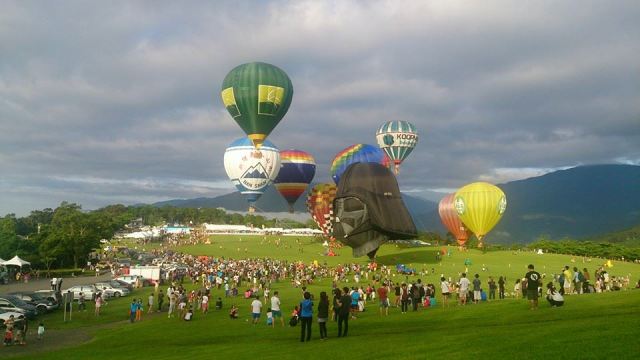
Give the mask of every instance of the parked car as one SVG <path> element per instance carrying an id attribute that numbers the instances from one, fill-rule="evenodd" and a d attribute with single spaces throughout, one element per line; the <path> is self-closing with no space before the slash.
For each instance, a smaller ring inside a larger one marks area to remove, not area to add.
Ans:
<path id="1" fill-rule="evenodd" d="M 10 294 L 16 296 L 29 304 L 33 305 L 37 308 L 39 313 L 44 313 L 52 311 L 59 307 L 59 303 L 56 301 L 38 293 L 31 292 L 17 293 L 18 292 Z"/>
<path id="2" fill-rule="evenodd" d="M 58 296 L 54 290 L 35 290 L 34 293 L 47 299 L 55 302 L 59 305 L 62 301 L 61 297 L 58 297 Z"/>
<path id="3" fill-rule="evenodd" d="M 99 283 L 95 283 L 95 286 L 105 294 L 106 294 L 110 297 L 115 297 L 117 298 L 122 296 L 126 296 L 130 294 L 130 292 L 127 288 L 120 286 L 116 287 L 111 284 L 108 282 L 97 282 Z"/>
<path id="4" fill-rule="evenodd" d="M 96 295 L 99 291 L 95 285 L 78 285 L 70 288 L 61 292 L 63 293 L 72 292 L 74 300 L 78 300 L 80 296 L 80 293 L 83 293 L 85 300 L 95 300 Z"/>
<path id="5" fill-rule="evenodd" d="M 25 315 L 29 319 L 34 319 L 38 315 L 38 311 L 36 307 L 27 303 L 16 296 L 12 295 L 0 295 L 0 309 L 10 311 L 21 313 Z"/>
<path id="6" fill-rule="evenodd" d="M 130 292 L 133 291 L 133 284 L 130 284 L 124 281 L 114 279 L 107 282 L 113 286 L 116 287 L 122 287 L 127 288 Z"/>
<path id="7" fill-rule="evenodd" d="M 12 314 L 14 316 L 14 320 L 15 322 L 22 321 L 24 318 L 24 314 L 17 312 L 9 311 L 0 309 L 0 328 L 4 328 L 4 322 L 9 319 Z"/>
<path id="8" fill-rule="evenodd" d="M 139 278 L 142 283 L 143 286 L 147 286 L 150 285 L 150 281 L 148 279 L 144 279 L 143 277 L 135 275 L 124 275 L 117 277 L 116 280 L 123 281 L 133 286 Z"/>

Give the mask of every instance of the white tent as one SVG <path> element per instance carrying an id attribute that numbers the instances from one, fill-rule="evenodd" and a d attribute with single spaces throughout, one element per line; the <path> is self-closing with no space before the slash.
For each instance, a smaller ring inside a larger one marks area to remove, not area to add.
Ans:
<path id="1" fill-rule="evenodd" d="M 25 265 L 30 265 L 30 262 L 23 260 L 16 255 L 11 259 L 3 262 L 3 265 L 13 265 L 17 266 L 22 267 Z"/>

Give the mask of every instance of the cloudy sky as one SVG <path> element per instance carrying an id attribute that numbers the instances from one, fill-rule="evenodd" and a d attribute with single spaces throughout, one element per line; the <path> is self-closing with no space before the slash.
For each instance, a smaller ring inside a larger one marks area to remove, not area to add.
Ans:
<path id="1" fill-rule="evenodd" d="M 234 190 L 223 169 L 224 148 L 243 133 L 223 107 L 218 93 L 225 74 L 236 65 L 257 60 L 282 67 L 291 77 L 295 91 L 291 109 L 269 138 L 282 149 L 297 148 L 313 153 L 318 163 L 316 181 L 328 181 L 329 162 L 338 151 L 353 143 L 375 143 L 375 130 L 384 121 L 402 119 L 414 123 L 420 130 L 419 145 L 403 165 L 399 180 L 403 190 L 426 197 L 427 191 L 452 189 L 476 180 L 503 182 L 537 175 L 560 168 L 593 163 L 640 163 L 640 3 L 636 1 L 339 1 L 186 1 L 108 1 L 3 1 L 0 21 L 0 214 L 12 212 L 23 216 L 33 209 L 56 206 L 64 200 L 82 204 L 86 210 L 113 203 L 129 204 L 170 199 L 220 195 Z"/>

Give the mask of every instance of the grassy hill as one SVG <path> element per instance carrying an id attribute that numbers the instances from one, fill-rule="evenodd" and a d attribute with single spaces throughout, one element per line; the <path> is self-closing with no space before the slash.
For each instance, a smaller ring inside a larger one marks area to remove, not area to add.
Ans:
<path id="1" fill-rule="evenodd" d="M 640 322 L 640 289 L 608 293 L 568 296 L 564 308 L 551 308 L 543 302 L 537 311 L 529 311 L 527 301 L 511 298 L 474 305 L 426 308 L 414 313 L 401 314 L 398 309 L 392 308 L 388 317 L 380 317 L 376 304 L 369 303 L 366 310 L 349 323 L 349 337 L 338 339 L 335 322 L 328 323 L 329 341 L 319 341 L 316 322 L 311 343 L 299 343 L 299 327 L 269 328 L 262 322 L 254 326 L 248 322 L 249 301 L 244 299 L 224 299 L 224 310 L 206 315 L 196 314 L 194 321 L 188 322 L 167 318 L 165 313 L 146 315 L 141 322 L 130 324 L 126 321 L 129 298 L 110 301 L 97 320 L 90 309 L 85 313 L 74 313 L 74 321 L 64 324 L 60 313 L 47 315 L 44 320 L 49 332 L 45 341 L 54 343 L 56 336 L 62 339 L 78 337 L 78 344 L 47 347 L 33 340 L 26 348 L 7 348 L 0 350 L 3 357 L 16 356 L 23 359 L 85 359 L 89 358 L 146 359 L 205 359 L 218 358 L 241 359 L 313 359 L 342 358 L 361 359 L 401 357 L 411 359 L 437 358 L 460 359 L 471 357 L 532 359 L 549 358 L 582 359 L 633 358 L 640 354 L 640 344 L 637 339 Z M 426 283 L 433 282 L 442 274 L 456 278 L 460 272 L 479 273 L 484 284 L 489 276 L 507 276 L 509 290 L 515 279 L 523 276 L 527 264 L 532 263 L 548 277 L 565 264 L 588 268 L 592 273 L 605 259 L 577 259 L 563 255 L 502 251 L 483 254 L 474 250 L 460 252 L 454 248 L 445 248 L 450 252 L 438 263 L 435 258 L 436 247 L 406 248 L 387 245 L 380 249 L 379 263 L 391 265 L 404 263 L 430 273 L 419 277 Z M 322 244 L 309 238 L 282 237 L 283 246 L 275 247 L 273 237 L 249 236 L 215 236 L 211 245 L 186 246 L 177 249 L 194 254 L 241 258 L 250 257 L 273 257 L 279 259 L 326 262 L 330 265 L 355 262 L 365 264 L 364 258 L 354 259 L 346 248 L 340 250 L 338 257 L 322 257 Z M 288 313 L 300 300 L 302 293 L 288 282 L 279 282 L 272 287 L 281 292 L 284 314 Z M 614 267 L 609 269 L 611 275 L 630 276 L 633 283 L 640 279 L 640 264 L 614 262 Z M 330 290 L 330 280 L 324 279 L 308 287 L 317 296 L 319 292 Z M 240 307 L 240 320 L 230 320 L 226 314 L 232 302 Z M 134 296 L 145 299 L 153 289 L 137 290 Z M 394 275 L 392 281 L 414 280 L 403 275 Z M 213 290 L 213 297 L 222 296 L 222 290 Z M 464 259 L 469 259 L 472 264 L 465 268 Z M 38 346 L 46 352 L 34 353 Z M 302 254 L 297 240 L 302 243 Z M 350 281 L 339 286 L 354 284 Z"/>

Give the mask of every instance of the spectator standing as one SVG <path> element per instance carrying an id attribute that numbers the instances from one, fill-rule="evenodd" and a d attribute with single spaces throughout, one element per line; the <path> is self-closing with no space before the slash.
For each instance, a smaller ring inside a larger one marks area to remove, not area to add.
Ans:
<path id="1" fill-rule="evenodd" d="M 318 320 L 320 332 L 320 336 L 321 340 L 325 340 L 327 337 L 327 331 L 326 324 L 328 320 L 329 310 L 329 300 L 327 295 L 324 291 L 320 293 L 320 300 L 318 306 Z"/>
<path id="2" fill-rule="evenodd" d="M 346 337 L 348 332 L 348 327 L 349 315 L 351 303 L 351 298 L 349 295 L 349 288 L 344 286 L 343 291 L 338 301 L 339 308 L 338 319 L 338 337 Z"/>
<path id="3" fill-rule="evenodd" d="M 281 306 L 281 302 L 279 297 L 279 293 L 278 291 L 274 291 L 273 295 L 270 300 L 271 304 L 271 307 L 274 319 L 272 326 L 275 326 L 275 322 L 277 318 L 279 318 L 281 323 L 282 327 L 284 327 L 284 320 L 282 315 Z"/>
<path id="4" fill-rule="evenodd" d="M 475 274 L 473 282 L 473 291 L 474 297 L 473 299 L 475 304 L 478 304 L 481 299 L 481 282 L 479 278 L 479 274 Z"/>
<path id="5" fill-rule="evenodd" d="M 534 264 L 527 265 L 529 270 L 525 276 L 526 280 L 527 288 L 527 297 L 531 305 L 530 309 L 533 310 L 537 309 L 538 305 L 538 288 L 540 284 L 541 278 L 540 274 L 534 270 Z"/>
<path id="6" fill-rule="evenodd" d="M 259 299 L 259 295 L 256 295 L 254 300 L 253 300 L 251 304 L 251 308 L 253 323 L 254 325 L 258 323 L 261 313 L 261 309 L 263 305 L 261 301 Z"/>
<path id="7" fill-rule="evenodd" d="M 465 305 L 467 300 L 468 291 L 469 291 L 470 282 L 466 277 L 466 273 L 462 273 L 461 277 L 458 284 L 459 288 L 459 296 L 461 304 L 461 305 Z"/>
<path id="8" fill-rule="evenodd" d="M 304 342 L 306 336 L 306 341 L 310 341 L 311 335 L 311 331 L 313 308 L 313 302 L 311 299 L 311 295 L 309 292 L 305 292 L 303 296 L 303 300 L 300 304 L 301 313 L 300 317 L 301 321 L 301 332 L 300 341 Z"/>

